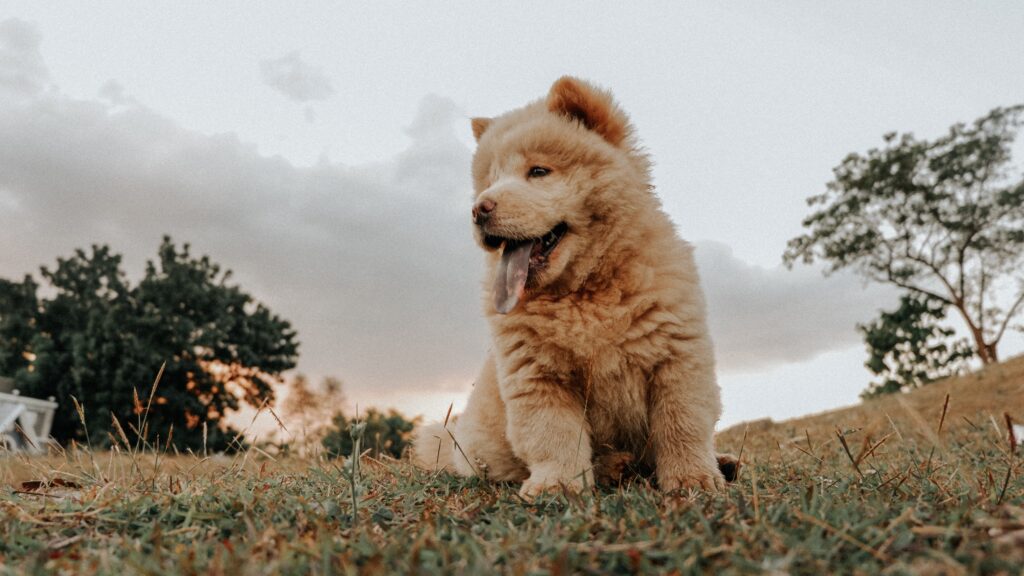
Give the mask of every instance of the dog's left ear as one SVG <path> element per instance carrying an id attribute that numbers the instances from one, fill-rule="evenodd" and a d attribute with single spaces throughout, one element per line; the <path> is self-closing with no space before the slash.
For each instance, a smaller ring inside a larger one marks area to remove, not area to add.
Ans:
<path id="1" fill-rule="evenodd" d="M 579 121 L 587 128 L 599 134 L 608 142 L 617 146 L 625 141 L 630 131 L 627 116 L 615 103 L 609 93 L 586 82 L 570 76 L 565 76 L 554 82 L 547 99 L 547 107 L 549 111 L 566 116 Z"/>

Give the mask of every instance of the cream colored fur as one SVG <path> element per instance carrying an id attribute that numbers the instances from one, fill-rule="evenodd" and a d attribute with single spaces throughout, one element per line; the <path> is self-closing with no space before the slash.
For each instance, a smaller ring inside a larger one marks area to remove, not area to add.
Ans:
<path id="1" fill-rule="evenodd" d="M 679 238 L 651 188 L 649 159 L 638 148 L 629 121 L 607 92 L 569 76 L 556 82 L 546 98 L 492 119 L 475 119 L 472 125 L 479 144 L 472 165 L 477 204 L 489 199 L 496 207 L 485 225 L 474 227 L 482 246 L 484 233 L 509 238 L 536 238 L 565 221 L 569 230 L 541 270 L 531 270 L 524 297 L 509 314 L 497 314 L 490 289 L 501 251 L 488 251 L 484 310 L 493 334 L 493 349 L 473 389 L 464 413 L 445 430 L 440 424 L 419 429 L 412 457 L 420 467 L 446 469 L 461 475 L 523 482 L 521 492 L 526 498 L 551 489 L 579 489 L 592 484 L 594 459 L 613 452 L 630 452 L 636 463 L 655 470 L 658 485 L 665 490 L 692 488 L 715 490 L 723 485 L 713 445 L 713 431 L 720 414 L 719 390 L 715 378 L 712 345 L 707 332 L 704 303 L 691 246 Z M 527 176 L 532 166 L 549 168 L 551 173 L 539 179 Z"/>

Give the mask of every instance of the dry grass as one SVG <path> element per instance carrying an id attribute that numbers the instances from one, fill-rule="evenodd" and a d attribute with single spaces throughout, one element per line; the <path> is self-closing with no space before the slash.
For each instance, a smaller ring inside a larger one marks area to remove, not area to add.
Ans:
<path id="1" fill-rule="evenodd" d="M 720 495 L 659 493 L 641 482 L 582 495 L 560 494 L 527 504 L 516 496 L 516 486 L 485 487 L 482 481 L 423 473 L 403 462 L 363 458 L 357 476 L 346 462 L 317 459 L 274 459 L 256 452 L 208 459 L 121 450 L 93 455 L 80 449 L 39 459 L 0 455 L 0 573 L 108 574 L 113 573 L 195 574 L 358 573 L 765 573 L 1020 574 L 1024 563 L 1024 473 L 1020 449 L 1012 446 L 1003 412 L 1022 422 L 1024 360 L 1018 359 L 980 374 L 936 385 L 902 397 L 777 424 L 735 428 L 723 433 L 719 441 L 746 461 L 739 480 Z"/>
<path id="2" fill-rule="evenodd" d="M 761 452 L 770 452 L 778 446 L 805 442 L 807 436 L 818 439 L 834 437 L 837 426 L 856 431 L 862 437 L 880 438 L 890 433 L 919 440 L 934 441 L 944 408 L 946 412 L 944 425 L 1005 428 L 1004 413 L 1009 414 L 1018 423 L 1024 423 L 1024 355 L 978 372 L 934 383 L 907 394 L 889 395 L 852 406 L 775 423 L 767 420 L 739 424 L 719 433 L 717 438 L 718 444 L 736 450 L 746 432 L 748 448 Z"/>

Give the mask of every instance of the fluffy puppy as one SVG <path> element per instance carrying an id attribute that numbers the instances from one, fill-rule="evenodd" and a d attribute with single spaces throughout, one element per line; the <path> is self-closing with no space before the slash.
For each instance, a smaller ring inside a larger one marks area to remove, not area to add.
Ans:
<path id="1" fill-rule="evenodd" d="M 444 428 L 436 424 L 418 430 L 412 458 L 421 468 L 444 468 L 462 475 L 482 475 L 497 481 L 523 481 L 521 492 L 527 498 L 549 489 L 580 489 L 594 482 L 594 464 L 625 454 L 632 468 L 654 471 L 659 488 L 666 490 L 695 488 L 712 491 L 724 485 L 713 445 L 713 431 L 721 410 L 703 298 L 691 246 L 679 238 L 652 190 L 649 159 L 639 148 L 627 117 L 606 91 L 570 76 L 555 81 L 547 97 L 495 118 L 474 118 L 471 125 L 478 144 L 472 165 L 475 199 L 472 211 L 476 240 L 487 253 L 484 310 L 493 334 L 493 347 L 461 416 Z"/>

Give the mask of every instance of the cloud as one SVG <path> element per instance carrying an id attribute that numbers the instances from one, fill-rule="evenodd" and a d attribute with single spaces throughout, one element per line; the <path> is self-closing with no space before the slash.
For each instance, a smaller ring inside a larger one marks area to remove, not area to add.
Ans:
<path id="1" fill-rule="evenodd" d="M 450 99 L 427 95 L 407 130 L 408 148 L 381 162 L 350 167 L 326 161 L 299 167 L 280 157 L 268 157 L 234 135 L 195 132 L 124 94 L 117 82 L 108 83 L 97 100 L 72 99 L 55 88 L 42 90 L 48 77 L 38 50 L 39 36 L 29 24 L 0 23 L 0 83 L 10 90 L 0 93 L 0 247 L 0 276 L 16 278 L 90 243 L 107 243 L 124 255 L 130 273 L 138 274 L 166 232 L 235 271 L 236 281 L 297 326 L 302 343 L 300 368 L 315 377 L 331 373 L 344 379 L 350 399 L 363 405 L 396 396 L 397 391 L 466 390 L 488 348 L 488 332 L 481 313 L 482 255 L 471 239 L 469 216 L 471 151 L 455 130 L 466 117 Z M 713 332 L 723 370 L 746 370 L 804 359 L 856 343 L 853 323 L 869 318 L 884 294 L 862 290 L 859 281 L 845 276 L 824 281 L 814 270 L 766 270 L 743 263 L 721 244 L 701 243 L 696 252 L 708 295 Z"/>
<path id="2" fill-rule="evenodd" d="M 865 286 L 863 280 L 851 274 L 843 273 L 824 278 L 818 270 L 806 267 L 795 267 L 792 271 L 780 266 L 769 269 L 751 265 L 736 258 L 728 246 L 715 242 L 700 242 L 695 253 L 708 302 L 710 327 L 716 346 L 719 366 L 726 371 L 750 371 L 784 363 L 805 361 L 829 351 L 841 350 L 862 341 L 854 326 L 872 319 L 881 307 L 891 306 L 896 300 L 896 293 L 889 288 L 876 285 Z"/>
<path id="3" fill-rule="evenodd" d="M 18 277 L 92 242 L 110 243 L 139 272 L 145 259 L 153 257 L 161 234 L 167 233 L 235 270 L 235 279 L 296 325 L 302 341 L 302 369 L 314 374 L 338 374 L 354 389 L 449 386 L 470 381 L 486 348 L 486 328 L 481 315 L 476 273 L 483 261 L 469 230 L 469 150 L 454 134 L 455 106 L 449 100 L 428 96 L 410 131 L 409 148 L 384 162 L 350 168 L 325 161 L 311 167 L 296 166 L 279 157 L 267 157 L 232 134 L 209 135 L 189 130 L 135 101 L 120 97 L 121 90 L 112 83 L 99 100 L 76 100 L 55 90 L 35 93 L 30 99 L 0 96 L 0 247 L 0 277 Z"/>
<path id="4" fill-rule="evenodd" d="M 8 19 L 0 23 L 0 95 L 15 96 L 30 96 L 42 91 L 49 77 L 48 72 L 39 49 L 42 37 L 37 28 L 33 24 L 17 19 Z"/>
<path id="5" fill-rule="evenodd" d="M 100 88 L 97 94 L 101 100 L 108 102 L 114 106 L 119 106 L 137 103 L 131 97 L 127 96 L 126 91 L 123 85 L 112 79 L 105 82 Z"/>
<path id="6" fill-rule="evenodd" d="M 284 56 L 276 59 L 265 59 L 260 62 L 260 68 L 264 83 L 292 100 L 303 103 L 316 100 L 323 100 L 335 94 L 335 90 L 330 81 L 319 68 L 313 67 L 303 62 L 298 51 L 294 51 Z"/>

